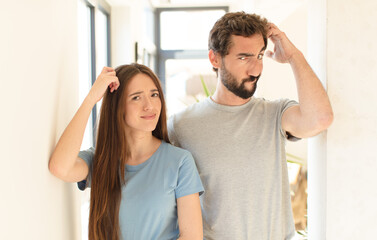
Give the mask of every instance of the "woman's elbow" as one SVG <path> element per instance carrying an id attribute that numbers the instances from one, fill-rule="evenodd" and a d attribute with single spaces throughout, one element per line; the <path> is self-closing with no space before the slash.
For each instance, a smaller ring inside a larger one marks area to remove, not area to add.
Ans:
<path id="1" fill-rule="evenodd" d="M 51 174 L 58 178 L 62 180 L 65 180 L 67 175 L 68 171 L 64 170 L 64 167 L 60 165 L 56 159 L 52 157 L 51 157 L 48 164 L 48 168 Z"/>

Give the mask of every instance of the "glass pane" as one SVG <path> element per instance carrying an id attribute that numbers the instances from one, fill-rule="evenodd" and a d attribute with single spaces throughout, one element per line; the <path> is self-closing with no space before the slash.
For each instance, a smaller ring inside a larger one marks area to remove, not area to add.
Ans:
<path id="1" fill-rule="evenodd" d="M 91 87 L 91 52 L 90 29 L 90 8 L 85 5 L 84 1 L 78 1 L 78 32 L 79 54 L 79 103 L 81 104 L 88 93 Z M 81 146 L 81 150 L 87 149 L 93 145 L 92 122 L 92 116 L 90 116 L 87 126 L 85 130 L 83 141 Z"/>
<path id="2" fill-rule="evenodd" d="M 203 89 L 201 79 L 202 77 L 209 90 L 213 93 L 216 87 L 217 80 L 216 75 L 212 70 L 212 66 L 208 59 L 194 59 L 182 60 L 172 59 L 166 61 L 166 97 L 168 116 L 176 113 L 199 100 L 202 100 L 207 97 Z"/>
<path id="3" fill-rule="evenodd" d="M 188 50 L 199 49 L 208 49 L 208 36 L 210 31 L 214 24 L 221 16 L 225 14 L 225 10 L 203 10 L 201 11 L 167 11 L 161 13 L 161 48 L 165 50 L 184 49 Z"/>
<path id="4" fill-rule="evenodd" d="M 97 11 L 96 18 L 96 68 L 96 72 L 97 76 L 100 74 L 104 66 L 109 66 L 108 51 L 108 16 L 101 11 Z M 99 116 L 100 111 L 102 103 L 101 99 L 96 105 L 97 112 L 97 116 Z M 98 119 L 96 120 L 98 124 Z"/>
<path id="5" fill-rule="evenodd" d="M 97 11 L 96 18 L 96 66 L 97 64 L 96 69 L 97 74 L 99 74 L 104 66 L 108 66 L 108 33 L 107 35 L 108 29 L 108 17 L 101 11 Z"/>

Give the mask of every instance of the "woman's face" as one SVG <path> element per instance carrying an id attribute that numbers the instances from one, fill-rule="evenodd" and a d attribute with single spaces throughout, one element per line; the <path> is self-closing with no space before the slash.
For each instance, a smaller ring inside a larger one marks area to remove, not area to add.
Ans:
<path id="1" fill-rule="evenodd" d="M 131 128 L 129 129 L 140 131 L 147 131 L 152 132 L 155 128 L 157 124 L 160 114 L 161 110 L 161 102 L 158 90 L 152 79 L 148 76 L 144 74 L 136 74 L 130 81 L 126 89 L 126 101 L 125 106 L 126 110 L 125 117 L 126 127 Z"/>

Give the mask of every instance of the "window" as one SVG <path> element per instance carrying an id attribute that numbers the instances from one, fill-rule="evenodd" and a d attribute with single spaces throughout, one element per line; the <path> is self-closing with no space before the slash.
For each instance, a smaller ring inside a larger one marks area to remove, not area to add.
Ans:
<path id="1" fill-rule="evenodd" d="M 96 66 L 96 75 L 98 75 L 102 70 L 104 66 L 110 66 L 110 34 L 109 15 L 104 9 L 100 7 L 96 13 L 96 19 L 95 26 L 96 34 L 95 32 L 96 60 L 95 58 Z M 96 111 L 97 116 L 101 108 L 102 100 L 96 104 Z M 98 121 L 95 117 L 93 124 Z M 94 137 L 96 132 L 93 132 Z"/>
<path id="2" fill-rule="evenodd" d="M 82 103 L 96 79 L 97 75 L 101 72 L 103 66 L 110 66 L 110 26 L 109 22 L 110 12 L 110 7 L 106 5 L 91 3 L 95 1 L 78 0 L 78 34 L 79 56 L 79 101 Z M 101 106 L 101 101 L 94 106 L 85 131 L 83 142 L 81 146 L 81 150 L 87 149 L 96 145 L 95 144 L 97 114 Z M 82 196 L 81 212 L 82 232 L 82 239 L 88 239 L 89 202 L 90 196 L 90 190 L 85 190 Z"/>
<path id="3" fill-rule="evenodd" d="M 82 103 L 90 89 L 92 84 L 93 70 L 93 65 L 92 61 L 93 57 L 93 46 L 91 34 L 92 34 L 92 30 L 93 6 L 85 2 L 80 0 L 78 6 L 78 29 L 79 59 L 79 102 Z M 91 115 L 89 120 L 90 124 L 87 124 L 81 149 L 86 149 L 94 145 L 93 136 L 93 119 Z"/>
<path id="4" fill-rule="evenodd" d="M 203 97 L 201 80 L 202 78 L 212 91 L 215 91 L 216 82 L 215 75 L 212 71 L 212 67 L 208 59 L 208 35 L 212 27 L 217 20 L 228 11 L 228 7 L 190 7 L 188 8 L 158 8 L 156 12 L 156 26 L 157 65 L 156 67 L 157 73 L 164 86 L 168 115 L 171 115 L 181 110 L 192 103 Z"/>
<path id="5" fill-rule="evenodd" d="M 84 0 L 79 0 L 78 9 L 79 14 L 78 18 L 79 56 L 79 99 L 80 103 L 84 100 L 96 78 L 104 66 L 110 66 L 110 35 L 109 12 L 103 7 L 94 5 Z M 82 146 L 82 150 L 95 145 L 95 129 L 97 117 L 101 103 L 99 102 L 93 109 L 89 122 L 92 124 L 88 124 L 85 134 Z"/>

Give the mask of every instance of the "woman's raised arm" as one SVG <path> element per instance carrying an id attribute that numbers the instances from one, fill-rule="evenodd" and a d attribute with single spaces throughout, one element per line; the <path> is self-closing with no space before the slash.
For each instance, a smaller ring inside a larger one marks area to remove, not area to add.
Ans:
<path id="1" fill-rule="evenodd" d="M 67 182 L 77 182 L 86 179 L 89 169 L 86 163 L 80 158 L 78 156 L 82 142 L 86 126 L 92 109 L 97 102 L 102 98 L 108 87 L 109 87 L 111 92 L 115 91 L 119 86 L 119 81 L 113 68 L 108 67 L 104 67 L 101 73 L 96 80 L 87 96 L 61 136 L 49 161 L 49 169 L 52 174 L 61 179 Z"/>

